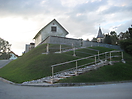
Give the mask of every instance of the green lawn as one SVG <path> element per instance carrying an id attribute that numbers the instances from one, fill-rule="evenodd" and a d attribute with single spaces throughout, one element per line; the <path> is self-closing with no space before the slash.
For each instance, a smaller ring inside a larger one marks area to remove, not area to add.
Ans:
<path id="1" fill-rule="evenodd" d="M 7 79 L 16 83 L 21 83 L 27 81 L 38 79 L 43 77 L 50 76 L 51 74 L 51 65 L 53 65 L 59 63 L 68 61 L 80 58 L 89 56 L 91 56 L 85 53 L 88 53 L 93 54 L 97 54 L 97 52 L 84 49 L 81 49 L 77 50 L 76 55 L 78 56 L 74 57 L 73 55 L 73 51 L 68 52 L 59 54 L 52 53 L 59 50 L 59 45 L 50 45 L 50 54 L 41 54 L 46 52 L 46 44 L 44 44 L 42 45 L 37 47 L 16 60 L 15 60 L 11 62 L 7 65 L 4 67 L 0 69 L 0 77 L 6 78 Z M 106 76 L 107 72 L 106 70 L 105 72 L 105 68 L 109 67 L 110 69 L 112 66 L 105 66 L 96 71 L 93 71 L 86 73 L 77 77 L 73 77 L 68 79 L 62 80 L 62 82 L 72 82 L 72 80 L 70 79 L 77 79 L 78 82 L 83 82 L 96 81 L 91 79 L 96 79 L 96 76 L 95 77 L 95 78 L 91 78 L 91 76 L 87 76 L 92 74 L 89 73 L 93 73 L 92 75 L 96 75 L 96 73 L 96 72 L 100 73 L 100 75 L 105 73 Z M 120 68 L 120 65 L 125 66 L 126 66 L 127 70 L 132 72 L 130 64 L 132 64 L 130 60 L 132 60 L 132 58 L 128 55 L 126 54 L 125 58 L 126 58 L 127 62 L 128 60 L 127 64 L 120 64 L 119 66 Z M 70 68 L 75 67 L 75 63 L 71 63 L 73 64 L 68 64 L 64 66 L 60 66 L 55 68 L 55 72 L 66 69 Z M 99 47 L 91 47 L 94 49 L 100 50 L 100 52 L 109 51 L 113 49 L 111 49 Z M 69 46 L 63 45 L 62 48 L 71 48 L 71 46 Z M 79 63 L 82 64 L 89 61 L 93 61 L 91 60 L 86 60 Z M 98 76 L 97 79 L 101 78 L 98 73 L 99 78 Z M 113 68 L 111 71 L 113 70 L 114 72 L 114 67 Z M 102 70 L 100 72 L 100 69 L 104 69 Z M 129 71 L 128 73 L 131 75 L 131 74 Z M 84 53 L 80 53 L 80 52 L 84 52 Z M 77 80 L 73 81 L 73 82 L 77 82 L 75 81 Z M 113 65 L 114 66 L 117 66 L 115 65 L 117 64 Z M 128 78 L 130 78 L 129 76 Z M 83 80 L 84 79 L 86 80 Z"/>
<path id="2" fill-rule="evenodd" d="M 125 56 L 126 64 L 122 63 L 123 62 L 116 63 L 113 65 L 107 65 L 96 70 L 90 71 L 78 76 L 72 76 L 74 77 L 64 79 L 59 82 L 62 83 L 76 83 L 91 82 L 101 82 L 116 81 L 131 80 L 132 80 L 132 57 L 125 53 L 124 58 Z"/>

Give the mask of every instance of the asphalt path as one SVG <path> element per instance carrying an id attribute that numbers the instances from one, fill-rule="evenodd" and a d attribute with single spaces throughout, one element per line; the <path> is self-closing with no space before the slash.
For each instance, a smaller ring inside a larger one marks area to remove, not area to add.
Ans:
<path id="1" fill-rule="evenodd" d="M 13 60 L 0 60 L 0 68 L 4 67 L 5 66 L 10 62 Z"/>
<path id="2" fill-rule="evenodd" d="M 101 85 L 84 86 L 74 87 L 37 87 L 21 86 L 13 85 L 0 81 L 0 99 L 132 99 L 132 82 L 126 83 L 111 84 Z"/>

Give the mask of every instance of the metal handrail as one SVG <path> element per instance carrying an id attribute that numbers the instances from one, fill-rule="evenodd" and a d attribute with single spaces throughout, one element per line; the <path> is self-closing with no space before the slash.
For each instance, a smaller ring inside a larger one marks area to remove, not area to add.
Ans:
<path id="1" fill-rule="evenodd" d="M 50 66 L 53 67 L 66 64 L 78 61 L 90 58 L 100 55 L 101 55 L 112 52 L 120 52 L 122 51 L 118 51 L 114 50 L 116 51 L 110 51 L 98 54 L 91 56 L 86 57 L 74 60 L 61 63 L 53 65 Z"/>

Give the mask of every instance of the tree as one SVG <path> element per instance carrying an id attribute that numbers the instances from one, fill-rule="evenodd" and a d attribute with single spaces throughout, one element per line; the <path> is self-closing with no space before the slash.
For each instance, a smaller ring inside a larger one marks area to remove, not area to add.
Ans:
<path id="1" fill-rule="evenodd" d="M 97 38 L 94 37 L 91 41 L 93 42 L 97 42 Z"/>
<path id="2" fill-rule="evenodd" d="M 132 28 L 128 28 L 128 31 L 124 35 L 126 34 L 127 36 L 125 36 L 125 39 L 120 41 L 120 45 L 122 49 L 124 49 L 124 51 L 125 51 L 131 55 L 132 55 Z M 129 35 L 129 37 L 127 37 Z M 127 37 L 127 38 L 126 37 Z"/>
<path id="3" fill-rule="evenodd" d="M 128 33 L 130 34 L 130 38 L 132 38 L 132 27 L 131 27 L 129 28 L 128 29 Z M 131 26 L 132 26 L 132 25 L 131 24 Z"/>
<path id="4" fill-rule="evenodd" d="M 124 48 L 124 51 L 132 55 L 132 38 L 124 40 L 122 40 L 120 42 L 120 46 L 123 50 Z"/>
<path id="5" fill-rule="evenodd" d="M 0 59 L 8 59 L 10 55 L 9 56 L 10 52 L 9 54 L 10 50 L 11 44 L 8 43 L 10 42 L 3 40 L 5 39 L 0 38 Z"/>
<path id="6" fill-rule="evenodd" d="M 117 33 L 115 31 L 111 31 L 110 34 L 112 36 L 117 36 Z"/>
<path id="7" fill-rule="evenodd" d="M 104 43 L 108 44 L 112 44 L 111 38 L 109 34 L 106 34 L 104 39 Z"/>
<path id="8" fill-rule="evenodd" d="M 123 33 L 122 31 L 118 36 L 119 40 L 123 40 L 128 39 L 130 38 L 130 34 L 127 30 L 126 32 Z"/>
<path id="9" fill-rule="evenodd" d="M 111 40 L 111 44 L 114 45 L 116 45 L 118 43 L 118 39 L 117 34 L 115 31 L 111 31 L 110 33 L 111 35 L 110 36 Z"/>

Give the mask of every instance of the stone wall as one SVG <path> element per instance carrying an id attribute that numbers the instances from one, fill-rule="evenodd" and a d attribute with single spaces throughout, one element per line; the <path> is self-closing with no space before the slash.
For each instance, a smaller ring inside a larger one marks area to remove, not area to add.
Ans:
<path id="1" fill-rule="evenodd" d="M 77 47 L 90 47 L 97 46 L 109 48 L 115 49 L 122 50 L 120 47 L 120 46 L 108 44 L 93 42 L 89 41 L 85 41 L 81 39 L 77 39 L 62 37 L 54 36 L 50 36 L 46 38 L 41 44 L 47 43 L 52 44 L 56 44 L 69 45 Z"/>

